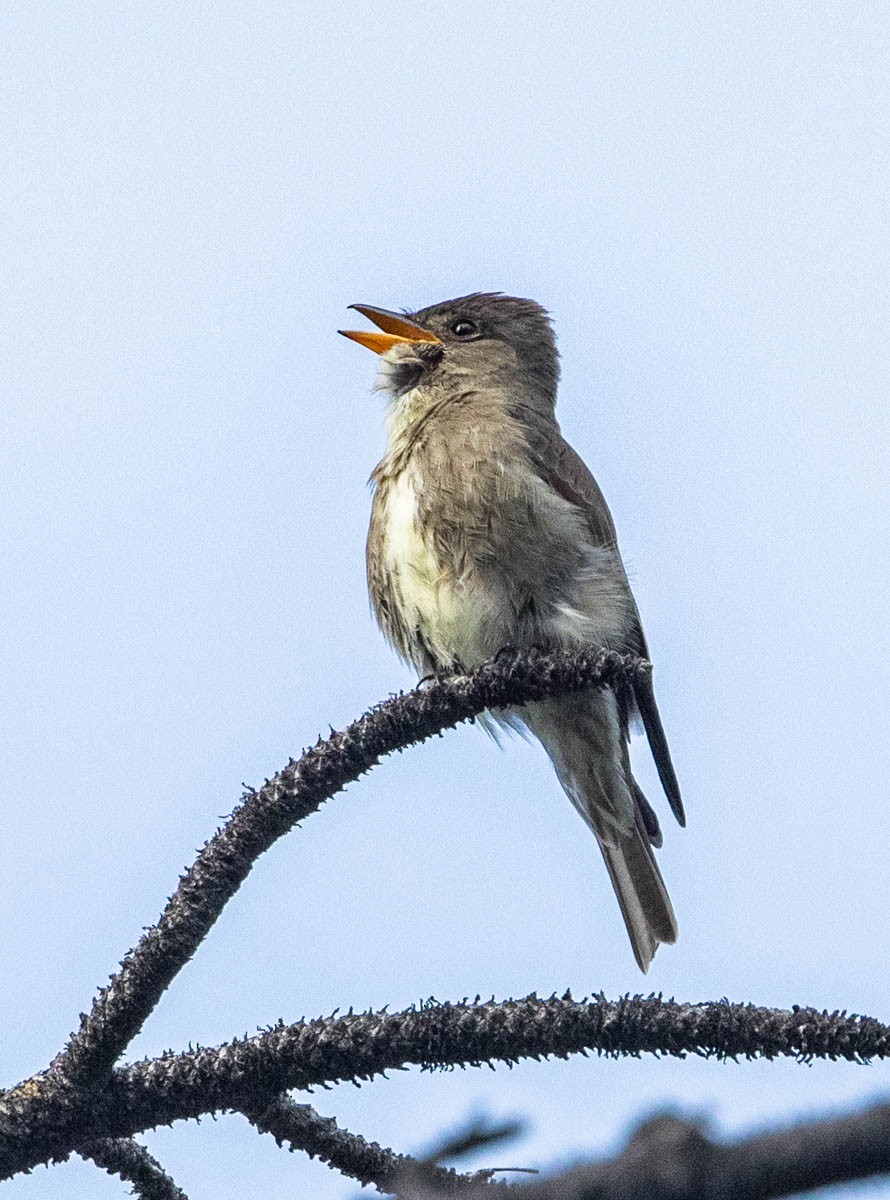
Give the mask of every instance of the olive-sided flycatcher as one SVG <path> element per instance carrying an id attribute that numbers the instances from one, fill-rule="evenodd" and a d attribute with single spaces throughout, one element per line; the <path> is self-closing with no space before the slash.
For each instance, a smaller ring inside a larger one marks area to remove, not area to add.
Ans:
<path id="1" fill-rule="evenodd" d="M 376 489 L 366 550 L 371 603 L 382 630 L 399 654 L 423 674 L 455 666 L 474 667 L 506 648 L 599 646 L 648 658 L 639 616 L 620 555 L 612 518 L 595 479 L 562 436 L 554 412 L 559 371 L 555 340 L 548 315 L 536 302 L 495 294 L 474 294 L 404 315 L 364 305 L 353 305 L 380 330 L 345 334 L 380 355 L 379 388 L 389 394 L 387 451 L 371 476 Z M 643 675 L 630 694 L 599 688 L 527 704 L 494 719 L 529 731 L 542 743 L 570 800 L 598 839 L 638 963 L 645 972 L 659 943 L 676 941 L 677 922 L 652 850 L 662 842 L 658 819 L 632 776 L 628 752 L 629 726 L 641 717 L 670 807 L 683 825 L 682 800 L 649 678 Z"/>

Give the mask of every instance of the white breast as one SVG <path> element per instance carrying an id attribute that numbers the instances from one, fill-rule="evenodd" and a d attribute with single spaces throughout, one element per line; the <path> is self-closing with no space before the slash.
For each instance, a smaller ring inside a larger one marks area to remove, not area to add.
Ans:
<path id="1" fill-rule="evenodd" d="M 390 484 L 385 501 L 384 532 L 385 544 L 384 555 L 387 566 L 394 573 L 407 576 L 417 585 L 431 586 L 438 572 L 434 557 L 421 534 L 419 526 L 419 510 L 417 486 L 414 472 L 408 469 L 400 473 Z"/>
<path id="2" fill-rule="evenodd" d="M 405 626 L 419 630 L 427 647 L 442 665 L 458 661 L 468 666 L 482 662 L 508 641 L 511 610 L 488 580 L 484 582 L 468 567 L 460 574 L 455 563 L 440 562 L 431 538 L 425 536 L 419 520 L 418 487 L 416 476 L 410 467 L 390 481 L 385 502 L 383 525 L 383 559 L 390 574 Z"/>

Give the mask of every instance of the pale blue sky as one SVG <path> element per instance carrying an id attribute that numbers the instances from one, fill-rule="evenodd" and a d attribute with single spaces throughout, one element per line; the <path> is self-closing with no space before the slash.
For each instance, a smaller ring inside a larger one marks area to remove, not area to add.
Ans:
<path id="1" fill-rule="evenodd" d="M 471 995 L 656 990 L 682 997 L 841 1007 L 888 1018 L 888 503 L 890 14 L 881 3 L 391 4 L 7 3 L 0 26 L 3 178 L 0 451 L 2 814 L 2 1083 L 42 1067 L 241 790 L 412 677 L 387 651 L 367 612 L 363 568 L 369 475 L 383 444 L 373 356 L 335 336 L 350 302 L 417 307 L 476 289 L 531 295 L 553 311 L 564 361 L 559 418 L 609 496 L 656 662 L 658 691 L 690 817 L 685 833 L 667 821 L 662 861 L 682 930 L 645 979 L 636 970 L 598 853 L 537 748 L 515 742 L 503 753 L 470 728 L 387 762 L 264 858 L 133 1047 L 134 1055 L 227 1039 L 282 1017 Z M 321 1113 L 407 1152 L 477 1109 L 529 1117 L 531 1135 L 496 1160 L 545 1167 L 613 1144 L 634 1115 L 671 1101 L 729 1133 L 887 1093 L 887 1066 L 575 1060 L 496 1071 L 409 1075 L 316 1096 Z M 151 1134 L 147 1141 L 191 1196 L 352 1197 L 353 1186 L 226 1119 Z M 122 1196 L 122 1185 L 77 1162 L 4 1186 L 9 1198 Z M 643 746 L 635 748 L 642 782 L 657 793 Z"/>

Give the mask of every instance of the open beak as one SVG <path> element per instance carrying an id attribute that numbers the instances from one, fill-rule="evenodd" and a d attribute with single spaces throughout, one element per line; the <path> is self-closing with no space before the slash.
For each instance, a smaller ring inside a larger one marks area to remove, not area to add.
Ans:
<path id="1" fill-rule="evenodd" d="M 395 345 L 422 342 L 441 343 L 441 340 L 434 333 L 416 324 L 401 314 L 368 305 L 355 304 L 350 306 L 373 322 L 383 332 L 369 331 L 338 331 L 344 336 L 355 341 L 378 354 L 384 354 Z"/>

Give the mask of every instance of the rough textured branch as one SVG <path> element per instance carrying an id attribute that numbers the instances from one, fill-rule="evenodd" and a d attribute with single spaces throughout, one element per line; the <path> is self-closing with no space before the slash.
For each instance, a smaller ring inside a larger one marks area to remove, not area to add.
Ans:
<path id="1" fill-rule="evenodd" d="M 677 1056 L 826 1058 L 856 1061 L 890 1057 L 890 1028 L 871 1018 L 799 1008 L 783 1011 L 725 1002 L 685 1004 L 656 997 L 578 1002 L 568 996 L 544 1000 L 533 996 L 517 1001 L 429 1005 L 399 1013 L 353 1014 L 276 1027 L 263 1034 L 215 1048 L 172 1054 L 116 1070 L 99 1092 L 75 1089 L 54 1073 L 39 1076 L 0 1098 L 0 1179 L 67 1152 L 96 1136 L 129 1136 L 147 1128 L 224 1109 L 253 1112 L 273 1095 L 326 1083 L 367 1079 L 400 1066 L 446 1067 L 595 1052 L 610 1055 L 650 1053 Z"/>
<path id="2" fill-rule="evenodd" d="M 396 1188 L 405 1200 L 454 1193 L 488 1198 L 504 1186 L 450 1172 L 381 1148 L 280 1097 L 288 1089 L 371 1077 L 412 1063 L 428 1069 L 584 1053 L 631 1054 L 868 1059 L 890 1057 L 890 1028 L 870 1018 L 796 1008 L 789 1012 L 721 1003 L 680 1004 L 653 996 L 577 1003 L 571 998 L 429 1005 L 402 1013 L 354 1014 L 276 1027 L 256 1037 L 113 1069 L 116 1061 L 178 971 L 195 951 L 260 854 L 299 821 L 393 750 L 411 745 L 481 712 L 590 686 L 627 687 L 649 664 L 595 650 L 504 656 L 468 675 L 454 674 L 392 699 L 291 762 L 259 791 L 249 793 L 185 875 L 160 920 L 131 952 L 51 1068 L 0 1096 L 0 1179 L 77 1151 L 132 1182 L 150 1200 L 182 1200 L 183 1194 L 148 1153 L 127 1138 L 143 1130 L 221 1110 L 244 1112 L 259 1127 L 362 1180 Z M 519 1188 L 525 1200 L 718 1200 L 758 1200 L 890 1170 L 890 1105 L 856 1117 L 814 1124 L 725 1146 L 714 1145 L 697 1127 L 680 1122 L 650 1123 L 615 1162 L 588 1166 L 552 1180 Z"/>
<path id="3" fill-rule="evenodd" d="M 271 1134 L 279 1145 L 288 1144 L 291 1150 L 301 1150 L 313 1157 L 319 1157 L 333 1168 L 365 1185 L 372 1184 L 382 1191 L 394 1191 L 400 1180 L 422 1177 L 424 1182 L 436 1188 L 438 1194 L 451 1196 L 465 1192 L 472 1187 L 474 1194 L 479 1190 L 471 1177 L 399 1154 L 338 1127 L 334 1119 L 321 1117 L 310 1105 L 299 1105 L 286 1097 L 279 1097 L 262 1111 L 244 1113 L 259 1131 Z M 493 1193 L 490 1188 L 485 1194 L 490 1198 Z"/>
<path id="4" fill-rule="evenodd" d="M 534 995 L 524 999 L 481 1003 L 429 1004 L 397 1013 L 352 1014 L 273 1028 L 267 1033 L 213 1049 L 199 1049 L 123 1068 L 114 1075 L 115 1102 L 127 1107 L 139 1098 L 164 1096 L 164 1118 L 198 1115 L 207 1109 L 193 1106 L 225 1107 L 233 1089 L 304 1088 L 351 1080 L 367 1080 L 386 1071 L 412 1064 L 427 1069 L 497 1062 L 511 1064 L 527 1058 L 562 1057 L 592 1051 L 611 1056 L 644 1054 L 730 1058 L 780 1057 L 844 1059 L 856 1061 L 890 1057 L 890 1028 L 870 1018 L 798 1008 L 786 1011 L 725 1002 L 685 1004 L 656 997 L 631 997 L 619 1000 L 576 1001 L 569 996 L 540 999 Z"/>
<path id="5" fill-rule="evenodd" d="M 165 1172 L 162 1167 L 145 1148 L 129 1138 L 116 1139 L 103 1137 L 78 1148 L 81 1156 L 92 1161 L 110 1174 L 117 1176 L 133 1185 L 132 1192 L 142 1200 L 189 1200 L 186 1195 Z"/>
<path id="6" fill-rule="evenodd" d="M 292 761 L 260 790 L 246 795 L 227 823 L 205 846 L 194 865 L 187 871 L 157 924 L 149 929 L 96 1000 L 53 1067 L 76 1085 L 88 1086 L 106 1077 L 179 970 L 190 959 L 259 856 L 298 822 L 317 810 L 322 803 L 374 766 L 384 755 L 426 739 L 490 708 L 499 708 L 593 685 L 621 686 L 650 667 L 645 661 L 593 648 L 587 651 L 530 652 L 519 656 L 503 655 L 469 674 L 449 675 L 385 702 Z"/>

